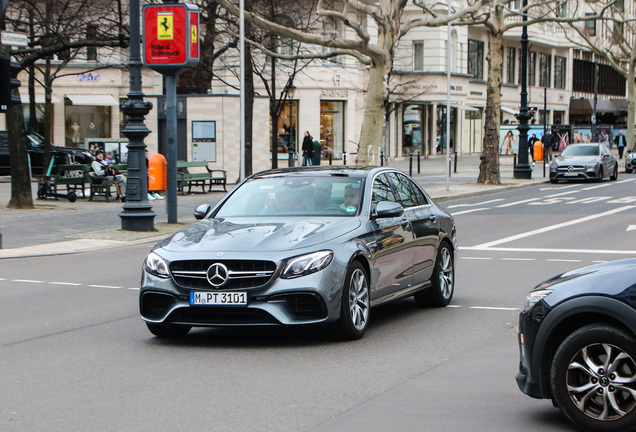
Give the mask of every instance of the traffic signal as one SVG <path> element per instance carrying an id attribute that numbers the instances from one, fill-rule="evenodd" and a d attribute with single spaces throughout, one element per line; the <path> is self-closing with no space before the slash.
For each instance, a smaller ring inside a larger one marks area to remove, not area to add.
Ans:
<path id="1" fill-rule="evenodd" d="M 14 95 L 13 89 L 17 89 L 21 84 L 20 79 L 14 78 L 20 70 L 19 64 L 11 61 L 8 57 L 0 57 L 0 112 L 6 112 L 10 107 L 21 103 L 19 94 Z"/>

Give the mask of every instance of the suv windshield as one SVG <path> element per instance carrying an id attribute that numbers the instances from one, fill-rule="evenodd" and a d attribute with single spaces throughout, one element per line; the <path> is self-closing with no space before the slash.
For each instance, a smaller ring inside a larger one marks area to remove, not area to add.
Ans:
<path id="1" fill-rule="evenodd" d="M 315 177 L 303 176 L 301 177 L 278 177 L 256 178 L 246 183 L 233 193 L 220 209 L 216 213 L 215 217 L 220 218 L 247 216 L 295 216 L 299 217 L 316 216 L 354 216 L 359 208 L 361 199 L 361 180 L 347 177 Z"/>

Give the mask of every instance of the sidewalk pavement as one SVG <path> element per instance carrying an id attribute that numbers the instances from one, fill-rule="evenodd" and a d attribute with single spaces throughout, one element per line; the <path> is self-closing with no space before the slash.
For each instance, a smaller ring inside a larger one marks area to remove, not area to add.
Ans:
<path id="1" fill-rule="evenodd" d="M 178 224 L 167 224 L 167 200 L 151 201 L 152 210 L 156 215 L 154 223 L 156 231 L 148 232 L 121 231 L 121 215 L 124 205 L 114 200 L 107 203 L 100 197 L 91 202 L 81 197 L 74 204 L 63 198 L 37 200 L 37 182 L 32 183 L 35 209 L 21 210 L 7 208 L 11 192 L 10 178 L 0 176 L 0 230 L 1 240 L 0 259 L 5 258 L 72 253 L 119 246 L 123 243 L 153 243 L 195 221 L 192 210 L 201 203 L 214 204 L 224 196 L 225 192 L 214 191 L 206 194 L 196 193 L 177 197 Z M 419 173 L 416 157 L 412 163 L 412 176 L 434 200 L 439 202 L 449 199 L 490 193 L 546 182 L 541 164 L 533 168 L 533 178 L 529 180 L 513 179 L 513 157 L 500 157 L 500 175 L 501 185 L 485 185 L 476 183 L 479 172 L 479 154 L 457 157 L 457 172 L 452 172 L 447 181 L 445 156 L 438 156 L 420 160 Z M 409 173 L 409 157 L 392 161 L 384 164 Z M 454 171 L 454 159 L 451 159 L 451 170 Z"/>

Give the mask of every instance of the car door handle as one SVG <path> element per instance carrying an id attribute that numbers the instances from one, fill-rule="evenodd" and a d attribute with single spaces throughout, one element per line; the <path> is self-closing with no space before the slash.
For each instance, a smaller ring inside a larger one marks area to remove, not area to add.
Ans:
<path id="1" fill-rule="evenodd" d="M 400 221 L 401 226 L 406 229 L 408 229 L 410 223 L 408 219 L 404 219 Z"/>
<path id="2" fill-rule="evenodd" d="M 428 218 L 430 221 L 435 222 L 437 220 L 437 216 L 433 214 L 430 214 Z"/>

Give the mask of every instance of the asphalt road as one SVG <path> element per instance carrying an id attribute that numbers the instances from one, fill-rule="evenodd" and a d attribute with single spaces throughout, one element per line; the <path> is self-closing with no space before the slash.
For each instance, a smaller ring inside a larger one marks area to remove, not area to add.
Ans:
<path id="1" fill-rule="evenodd" d="M 633 226 L 636 213 L 636 176 L 624 176 L 618 181 L 598 184 L 542 185 L 496 194 L 442 203 L 456 218 L 461 248 L 458 261 L 456 295 L 450 308 L 420 310 L 411 299 L 373 310 L 372 323 L 364 338 L 356 342 L 338 342 L 319 329 L 196 329 L 180 342 L 153 339 L 137 315 L 139 268 L 151 244 L 68 255 L 0 260 L 0 431 L 166 431 L 170 430 L 241 431 L 454 431 L 477 430 L 500 431 L 575 430 L 548 401 L 533 400 L 520 393 L 513 379 L 517 369 L 516 320 L 527 291 L 543 280 L 557 273 L 597 262 L 636 256 Z"/>

